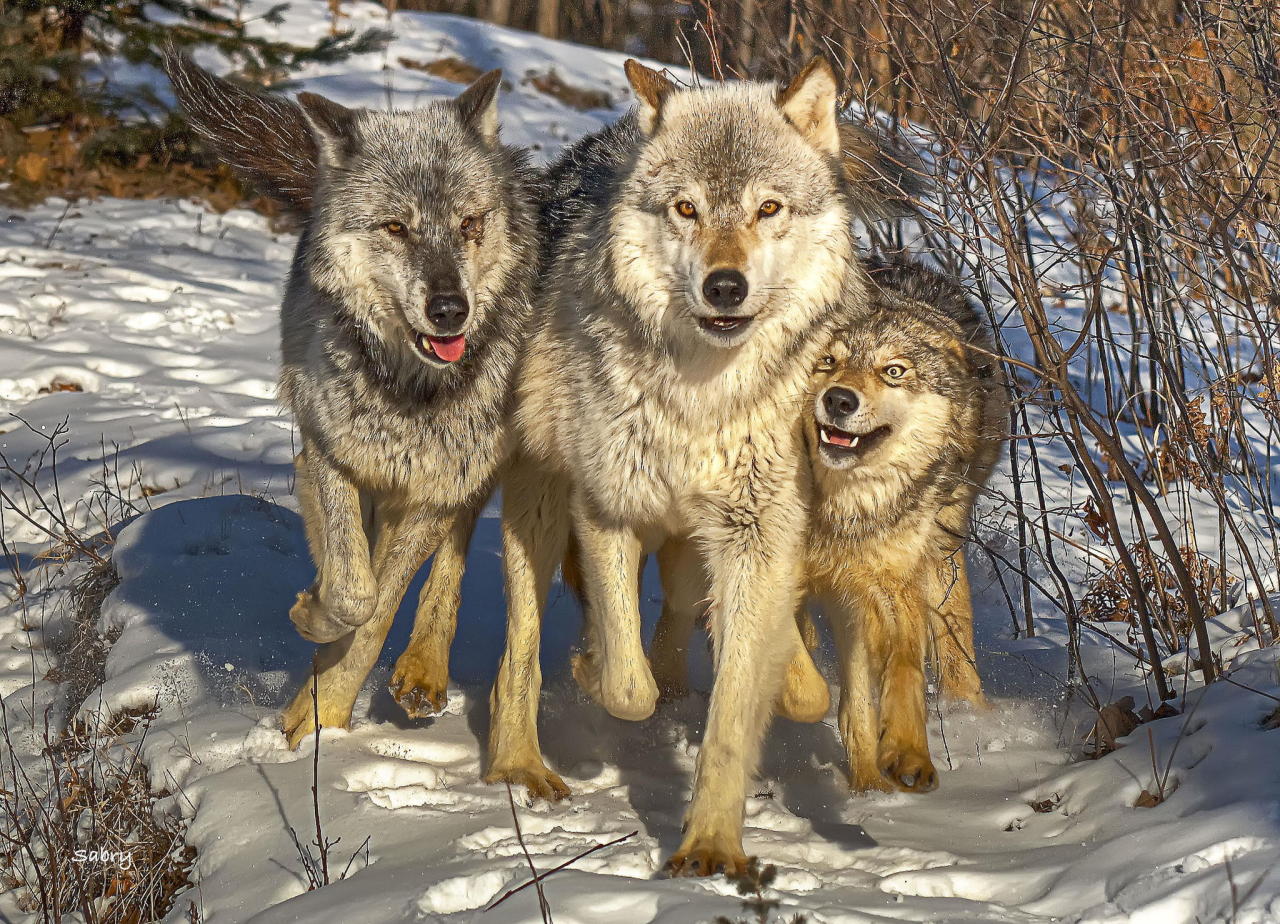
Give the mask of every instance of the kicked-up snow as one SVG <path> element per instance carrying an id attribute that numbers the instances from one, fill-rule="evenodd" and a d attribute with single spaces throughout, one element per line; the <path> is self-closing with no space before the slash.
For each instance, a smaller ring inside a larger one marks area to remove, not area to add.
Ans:
<path id="1" fill-rule="evenodd" d="M 99 627 L 113 638 L 102 683 L 84 700 L 83 719 L 156 707 L 141 750 L 164 806 L 188 819 L 187 841 L 197 849 L 193 888 L 181 896 L 168 920 L 218 922 L 541 922 L 534 888 L 484 909 L 530 877 L 613 840 L 545 880 L 545 897 L 558 924 L 708 924 L 719 917 L 754 919 L 727 881 L 663 879 L 662 864 L 677 843 L 707 702 L 698 693 L 635 725 L 612 719 L 578 693 L 564 667 L 580 626 L 576 608 L 557 585 L 544 636 L 543 751 L 574 791 L 567 803 L 531 805 L 515 791 L 520 843 L 506 787 L 481 783 L 489 698 L 504 635 L 497 509 L 482 517 L 468 562 L 447 712 L 433 720 L 408 721 L 386 691 L 391 665 L 407 638 L 417 584 L 359 701 L 350 731 L 329 730 L 289 752 L 275 713 L 306 677 L 311 647 L 293 631 L 286 610 L 313 575 L 292 493 L 293 428 L 274 401 L 278 298 L 294 242 L 251 213 L 213 214 L 193 203 L 100 201 L 0 213 L 0 451 L 43 492 L 49 510 L 12 474 L 0 474 L 0 487 L 31 511 L 32 523 L 5 509 L 2 534 L 30 588 L 24 598 L 9 567 L 0 571 L 0 694 L 15 728 L 58 699 L 61 687 L 46 678 L 67 625 L 52 593 L 76 572 L 40 559 L 60 516 L 86 533 L 111 532 L 119 584 L 103 604 Z M 942 786 L 929 796 L 849 794 L 834 719 L 812 726 L 775 722 L 747 814 L 745 848 L 779 869 L 766 897 L 780 902 L 773 919 L 829 923 L 883 921 L 1280 922 L 1280 731 L 1262 725 L 1280 702 L 1276 649 L 1257 649 L 1248 603 L 1216 619 L 1213 640 L 1226 661 L 1229 679 L 1204 690 L 1196 672 L 1177 675 L 1179 714 L 1143 724 L 1100 760 L 1080 759 L 1093 711 L 1067 691 L 1066 629 L 1047 611 L 1036 638 L 1013 640 L 1004 599 L 985 555 L 972 555 L 981 664 L 995 703 L 988 713 L 934 709 L 929 734 Z M 538 145 L 545 157 L 626 107 L 621 57 L 447 16 L 396 14 L 390 51 L 304 72 L 302 84 L 351 104 L 406 106 L 459 87 L 397 63 L 454 56 L 508 72 L 501 107 L 507 141 Z M 1091 688 L 1105 704 L 1127 695 L 1156 707 L 1132 658 L 1096 634 L 1081 639 Z M 524 78 L 553 69 L 569 84 L 609 91 L 614 108 L 581 113 L 536 90 Z M 297 842 L 317 855 L 313 771 L 332 884 L 311 892 Z M 324 4 L 289 12 L 283 37 L 312 38 L 329 28 Z M 382 7 L 351 5 L 354 26 L 386 23 Z M 0 893 L 0 920 L 24 920 L 13 891 Z M 648 628 L 661 605 L 650 574 L 644 604 Z M 708 689 L 707 656 L 697 651 L 699 687 Z M 59 433 L 56 478 L 47 439 Z"/>

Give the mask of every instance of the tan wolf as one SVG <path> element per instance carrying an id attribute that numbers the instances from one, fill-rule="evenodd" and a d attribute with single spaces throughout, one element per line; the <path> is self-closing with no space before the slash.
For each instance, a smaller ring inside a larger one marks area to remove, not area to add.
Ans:
<path id="1" fill-rule="evenodd" d="M 504 486 L 504 549 L 508 602 L 508 646 L 495 683 L 488 778 L 519 782 L 554 796 L 566 788 L 544 765 L 536 736 L 540 610 L 573 526 L 586 598 L 587 649 L 574 666 L 579 683 L 615 716 L 635 720 L 650 715 L 659 694 L 640 640 L 636 574 L 642 555 L 673 539 L 693 547 L 709 579 L 717 675 L 683 843 L 669 863 L 675 873 L 737 872 L 745 866 L 741 837 L 746 790 L 787 664 L 800 642 L 793 617 L 800 597 L 810 478 L 799 411 L 811 372 L 836 327 L 865 306 L 867 279 L 855 256 L 851 221 L 861 212 L 845 171 L 833 73 L 817 59 L 786 86 L 737 81 L 684 90 L 633 60 L 626 70 L 640 105 L 629 117 L 574 146 L 551 171 L 545 218 L 553 252 L 546 291 L 517 385 L 520 456 Z"/>
<path id="2" fill-rule="evenodd" d="M 840 651 L 840 728 L 849 754 L 850 785 L 857 790 L 894 788 L 925 793 L 938 785 L 926 738 L 923 666 L 927 649 L 933 650 L 942 696 L 979 705 L 985 702 L 974 659 L 971 599 L 963 550 L 974 502 L 996 463 L 1008 421 L 1005 392 L 986 326 L 957 284 L 916 264 L 870 262 L 872 313 L 836 335 L 814 373 L 805 418 L 806 441 L 815 482 L 806 566 L 807 591 L 830 618 Z M 685 653 L 706 587 L 695 579 L 667 588 L 664 575 L 666 601 L 651 655 L 661 686 L 677 695 L 685 689 Z M 807 649 L 800 649 L 791 664 L 781 712 L 810 721 L 824 700 L 825 681 L 816 682 Z M 811 638 L 812 626 L 801 610 L 800 627 Z M 680 556 L 680 548 L 663 548 L 659 558 Z"/>

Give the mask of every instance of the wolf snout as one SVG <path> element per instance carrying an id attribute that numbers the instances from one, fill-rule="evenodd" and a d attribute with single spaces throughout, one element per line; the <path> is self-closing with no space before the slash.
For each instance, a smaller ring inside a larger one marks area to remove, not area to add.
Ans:
<path id="1" fill-rule="evenodd" d="M 469 314 L 469 307 L 464 297 L 458 294 L 440 294 L 432 297 L 428 303 L 426 317 L 439 335 L 451 335 L 461 333 Z"/>
<path id="2" fill-rule="evenodd" d="M 715 270 L 707 275 L 702 286 L 702 294 L 707 303 L 716 309 L 725 310 L 736 308 L 746 299 L 749 289 L 746 277 L 738 269 L 725 268 Z"/>
<path id="3" fill-rule="evenodd" d="M 822 406 L 829 420 L 838 421 L 855 413 L 860 405 L 860 400 L 857 393 L 847 388 L 839 386 L 835 386 L 828 389 L 822 396 Z"/>

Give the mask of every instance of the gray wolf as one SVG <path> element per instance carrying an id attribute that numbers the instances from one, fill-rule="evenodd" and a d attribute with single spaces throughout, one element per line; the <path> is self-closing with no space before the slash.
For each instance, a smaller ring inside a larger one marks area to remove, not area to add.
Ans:
<path id="1" fill-rule="evenodd" d="M 974 660 L 970 592 L 962 549 L 974 501 L 995 465 L 1008 419 L 1003 386 L 985 325 L 958 285 L 916 263 L 867 261 L 872 286 L 869 314 L 836 334 L 815 369 L 803 415 L 814 488 L 805 568 L 807 592 L 829 615 L 841 654 L 840 727 L 848 752 L 852 788 L 928 792 L 938 784 L 926 737 L 923 666 L 926 649 L 933 648 L 942 696 L 979 705 L 985 701 Z M 685 692 L 685 658 L 690 633 L 704 602 L 705 588 L 696 579 L 664 588 L 665 606 L 652 648 L 652 663 L 661 687 L 673 696 Z M 826 689 L 805 648 L 796 649 L 777 710 L 793 719 L 813 721 L 826 713 Z M 686 554 L 677 544 L 662 548 L 659 561 Z M 814 630 L 802 607 L 799 623 L 810 641 Z M 677 565 L 663 571 L 688 574 Z"/>
<path id="2" fill-rule="evenodd" d="M 303 445 L 296 459 L 297 491 L 318 578 L 299 598 L 289 614 L 301 635 L 320 644 L 313 663 L 321 725 L 344 728 L 412 575 L 437 548 L 450 567 L 437 567 L 422 594 L 413 640 L 398 663 L 392 686 L 410 715 L 442 707 L 461 565 L 475 518 L 508 456 L 511 386 L 520 344 L 526 339 L 538 253 L 537 180 L 523 153 L 499 142 L 496 102 L 501 72 L 488 72 L 457 97 L 410 112 L 379 112 L 347 108 L 315 94 L 301 93 L 296 104 L 249 94 L 171 54 L 168 67 L 187 116 L 216 153 L 304 220 L 283 301 L 280 399 L 295 417 Z M 283 712 L 284 730 L 294 746 L 315 728 L 310 680 Z"/>
<path id="3" fill-rule="evenodd" d="M 842 157 L 835 76 L 819 58 L 786 85 L 737 81 L 685 90 L 632 60 L 626 69 L 639 106 L 621 121 L 573 146 L 551 170 L 543 223 L 551 261 L 534 332 L 518 376 L 516 418 L 521 453 L 504 484 L 504 562 L 508 608 L 508 644 L 493 693 L 489 778 L 526 783 L 534 792 L 559 793 L 565 785 L 542 761 L 536 734 L 540 608 L 573 532 L 586 600 L 586 648 L 574 665 L 579 683 L 614 716 L 636 720 L 651 714 L 659 693 L 640 641 L 636 575 L 642 555 L 672 540 L 688 543 L 708 577 L 717 674 L 684 840 L 669 864 L 674 873 L 738 872 L 746 865 L 740 837 L 746 790 L 788 661 L 800 643 L 793 616 L 800 597 L 810 478 L 799 411 L 812 369 L 838 323 L 866 302 L 867 278 L 855 259 L 851 222 L 860 211 Z"/>

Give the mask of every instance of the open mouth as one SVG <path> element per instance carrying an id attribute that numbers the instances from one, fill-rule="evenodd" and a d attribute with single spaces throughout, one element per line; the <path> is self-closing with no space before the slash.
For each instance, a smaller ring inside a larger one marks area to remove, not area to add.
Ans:
<path id="1" fill-rule="evenodd" d="M 716 317 L 703 317 L 698 319 L 699 323 L 703 330 L 718 334 L 731 334 L 749 326 L 753 319 L 749 316 L 720 316 Z"/>
<path id="2" fill-rule="evenodd" d="M 464 354 L 466 346 L 466 339 L 464 335 L 458 335 L 447 337 L 440 337 L 428 335 L 417 331 L 414 338 L 414 346 L 422 356 L 433 361 L 449 364 L 456 362 L 461 359 Z"/>
<path id="3" fill-rule="evenodd" d="M 819 438 L 823 451 L 836 458 L 860 458 L 881 442 L 890 432 L 889 425 L 883 425 L 863 434 L 856 434 L 825 424 L 819 424 L 818 429 Z"/>

